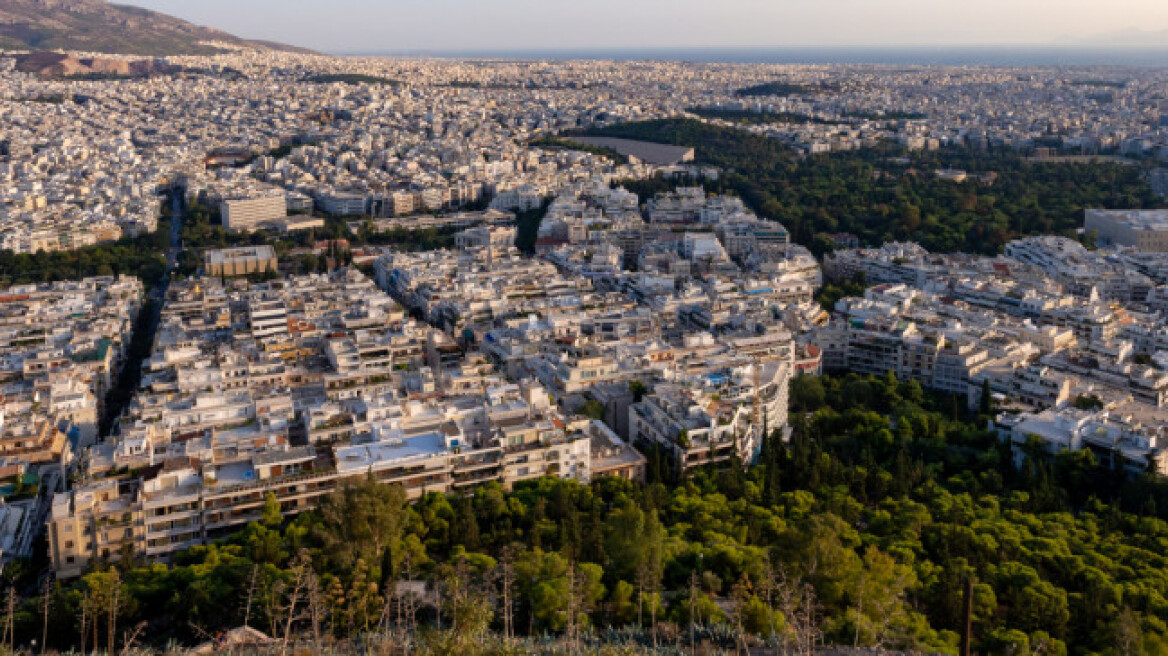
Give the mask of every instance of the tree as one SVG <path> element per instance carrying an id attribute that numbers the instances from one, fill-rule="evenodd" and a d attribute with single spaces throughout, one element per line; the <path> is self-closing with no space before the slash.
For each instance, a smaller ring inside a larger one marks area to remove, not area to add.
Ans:
<path id="1" fill-rule="evenodd" d="M 757 599 L 753 593 L 753 586 L 748 576 L 743 572 L 742 578 L 732 587 L 731 596 L 734 606 L 734 611 L 732 616 L 735 632 L 735 652 L 739 653 L 742 648 L 747 646 L 747 627 L 749 623 L 748 612 L 751 602 Z"/>
<path id="2" fill-rule="evenodd" d="M 598 565 L 588 563 L 580 564 L 571 563 L 558 554 L 536 550 L 525 553 L 518 561 L 516 567 L 519 597 L 528 613 L 533 627 L 537 630 L 568 631 L 581 629 L 586 622 L 584 615 L 603 598 L 604 588 L 601 582 L 603 571 Z"/>
<path id="3" fill-rule="evenodd" d="M 286 653 L 292 636 L 292 629 L 295 622 L 301 617 L 303 598 L 309 587 L 309 581 L 311 570 L 311 559 L 306 550 L 298 554 L 288 574 L 288 579 L 279 581 L 277 590 L 283 592 L 284 604 L 278 608 L 284 625 L 282 635 L 280 652 L 282 656 Z"/>
<path id="4" fill-rule="evenodd" d="M 132 608 L 132 604 L 127 603 L 126 590 L 120 574 L 115 568 L 107 571 L 96 571 L 82 577 L 82 583 L 86 591 L 81 620 L 82 628 L 81 633 L 85 634 L 86 624 L 92 631 L 92 643 L 95 648 L 100 644 L 100 634 L 104 625 L 108 653 L 113 653 L 116 639 L 118 620 Z"/>
<path id="5" fill-rule="evenodd" d="M 499 561 L 499 571 L 500 597 L 502 605 L 503 633 L 504 640 L 509 643 L 514 634 L 513 619 L 514 590 L 516 574 L 514 564 L 514 550 L 510 544 L 503 548 L 502 555 Z"/>
<path id="6" fill-rule="evenodd" d="M 383 485 L 370 474 L 365 478 L 344 483 L 335 491 L 323 499 L 317 514 L 318 521 L 310 527 L 310 537 L 318 545 L 326 566 L 333 569 L 339 569 L 362 558 L 367 562 L 377 562 L 387 547 L 396 554 L 401 552 L 400 546 L 407 515 L 404 491 L 399 486 Z"/>
<path id="7" fill-rule="evenodd" d="M 633 396 L 634 403 L 639 403 L 649 391 L 649 388 L 641 381 L 637 380 L 629 381 L 629 389 Z"/>
<path id="8" fill-rule="evenodd" d="M 480 536 L 478 522 L 471 497 L 464 496 L 458 498 L 454 506 L 455 515 L 451 527 L 451 537 L 453 543 L 472 550 L 479 548 Z"/>
<path id="9" fill-rule="evenodd" d="M 1129 607 L 1125 606 L 1114 622 L 1115 647 L 1119 655 L 1126 656 L 1136 656 L 1142 653 L 1144 639 L 1138 615 Z"/>
<path id="10" fill-rule="evenodd" d="M 821 378 L 812 376 L 797 376 L 790 381 L 790 402 L 792 411 L 799 412 L 808 412 L 816 410 L 823 406 L 826 401 L 826 393 Z"/>
<path id="11" fill-rule="evenodd" d="M 632 584 L 620 579 L 612 588 L 606 606 L 606 615 L 611 625 L 620 626 L 628 625 L 637 621 L 638 604 L 633 600 L 636 596 L 636 588 Z"/>
<path id="12" fill-rule="evenodd" d="M 283 521 L 283 517 L 280 504 L 274 492 L 269 491 L 266 495 L 264 504 L 261 511 L 261 525 L 268 529 L 275 529 L 279 527 Z"/>
<path id="13" fill-rule="evenodd" d="M 852 596 L 853 608 L 850 613 L 853 626 L 853 646 L 886 646 L 890 631 L 895 624 L 906 616 L 905 599 L 906 592 L 915 585 L 915 576 L 909 567 L 897 564 L 895 560 L 871 545 L 864 553 L 863 562 L 864 568 L 857 578 Z"/>
<path id="14" fill-rule="evenodd" d="M 788 629 L 783 635 L 782 645 L 786 648 L 793 648 L 795 653 L 805 656 L 810 656 L 814 651 L 821 636 L 819 612 L 820 608 L 814 587 L 798 578 L 789 577 L 785 569 L 781 569 L 775 586 L 776 596 L 783 616 L 786 620 Z"/>
<path id="15" fill-rule="evenodd" d="M 57 588 L 54 586 L 52 577 L 46 576 L 42 584 L 41 593 L 40 605 L 42 616 L 42 630 L 40 646 L 42 655 L 48 647 L 48 634 L 50 615 L 51 610 L 54 606 L 53 602 L 54 592 Z"/>
<path id="16" fill-rule="evenodd" d="M 625 498 L 623 505 L 609 512 L 605 524 L 605 552 L 613 564 L 609 572 L 613 578 L 629 580 L 633 578 L 641 567 L 651 558 L 650 549 L 655 547 L 645 539 L 660 540 L 660 535 L 648 536 L 650 529 L 646 526 L 647 520 L 645 513 L 630 499 Z"/>
<path id="17" fill-rule="evenodd" d="M 988 416 L 992 414 L 992 392 L 988 378 L 982 380 L 980 399 L 980 413 L 985 416 Z"/>
<path id="18" fill-rule="evenodd" d="M 480 644 L 489 627 L 492 614 L 490 601 L 485 587 L 473 584 L 472 579 L 483 580 L 483 574 L 494 567 L 494 562 L 481 563 L 482 567 L 475 567 L 466 556 L 459 556 L 455 566 L 447 569 L 443 577 L 442 586 L 445 591 L 444 605 L 447 609 L 447 615 L 450 619 L 451 630 L 456 641 L 462 645 Z"/>
<path id="19" fill-rule="evenodd" d="M 589 399 L 584 405 L 581 410 L 581 414 L 595 420 L 603 420 L 605 415 L 605 408 L 603 404 L 593 399 Z"/>

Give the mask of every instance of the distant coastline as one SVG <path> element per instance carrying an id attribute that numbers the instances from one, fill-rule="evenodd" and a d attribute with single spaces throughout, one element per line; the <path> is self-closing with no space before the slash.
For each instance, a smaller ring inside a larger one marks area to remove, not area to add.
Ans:
<path id="1" fill-rule="evenodd" d="M 336 54 L 354 56 L 461 58 L 480 58 L 558 60 L 589 59 L 626 61 L 635 60 L 688 61 L 705 63 L 931 65 L 1034 66 L 1089 66 L 1168 67 L 1168 47 L 1129 47 L 1054 45 L 1050 46 L 858 47 L 700 48 L 590 49 L 530 49 L 436 50 L 432 51 L 414 50 L 372 52 L 345 52 Z"/>

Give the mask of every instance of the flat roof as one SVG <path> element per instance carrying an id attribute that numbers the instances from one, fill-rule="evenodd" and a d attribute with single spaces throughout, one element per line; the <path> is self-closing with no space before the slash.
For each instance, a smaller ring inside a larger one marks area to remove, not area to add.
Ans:
<path id="1" fill-rule="evenodd" d="M 354 446 L 344 447 L 335 449 L 337 472 L 343 474 L 365 471 L 371 468 L 378 470 L 413 460 L 423 460 L 447 452 L 445 439 L 440 433 L 431 432 L 419 435 Z"/>
<path id="2" fill-rule="evenodd" d="M 1122 223 L 1135 230 L 1156 231 L 1168 231 L 1168 209 L 1132 210 L 1115 210 L 1087 209 L 1088 218 L 1093 216 L 1104 217 L 1112 221 Z"/>
<path id="3" fill-rule="evenodd" d="M 238 247 L 226 249 L 208 250 L 205 254 L 205 262 L 219 264 L 230 261 L 246 259 L 275 259 L 275 252 L 271 245 L 258 245 L 256 246 Z"/>

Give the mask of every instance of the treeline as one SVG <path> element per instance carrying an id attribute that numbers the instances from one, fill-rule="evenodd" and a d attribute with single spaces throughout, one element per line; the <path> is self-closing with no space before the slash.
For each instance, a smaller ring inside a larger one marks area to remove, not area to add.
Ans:
<path id="1" fill-rule="evenodd" d="M 699 471 L 674 482 L 655 475 L 646 485 L 605 478 L 586 485 L 551 478 L 519 485 L 512 493 L 490 484 L 463 496 L 431 494 L 408 506 L 401 490 L 365 478 L 335 492 L 316 510 L 285 522 L 271 497 L 260 520 L 228 540 L 182 553 L 171 567 L 124 561 L 117 569 L 99 568 L 76 583 L 62 584 L 19 605 L 15 627 L 24 642 L 46 630 L 52 648 L 106 645 L 112 630 L 116 649 L 133 626 L 152 643 L 186 642 L 246 623 L 281 641 L 307 641 L 317 646 L 376 633 L 416 647 L 438 638 L 472 654 L 505 637 L 555 635 L 571 643 L 616 626 L 640 644 L 688 648 L 691 639 L 712 641 L 729 650 L 766 643 L 800 654 L 820 643 L 955 653 L 964 622 L 962 590 L 973 579 L 973 649 L 980 654 L 1168 654 L 1168 525 L 1151 507 L 1133 513 L 1122 500 L 1131 484 L 1084 452 L 1034 458 L 1015 470 L 1011 449 L 983 428 L 986 414 L 968 414 L 962 398 L 926 393 L 917 383 L 852 375 L 844 378 L 799 378 L 792 388 L 793 434 L 788 444 L 772 434 L 754 467 Z"/>
<path id="2" fill-rule="evenodd" d="M 202 248 L 206 247 L 219 248 L 242 245 L 256 245 L 267 242 L 267 238 L 260 232 L 245 233 L 231 232 L 224 227 L 219 211 L 201 203 L 190 203 L 184 209 L 180 237 L 184 248 Z"/>
<path id="3" fill-rule="evenodd" d="M 688 112 L 704 118 L 718 119 L 748 125 L 783 124 L 833 124 L 837 122 L 802 114 L 787 112 L 778 112 L 725 109 L 704 107 L 694 107 L 686 110 Z"/>
<path id="4" fill-rule="evenodd" d="M 322 84 L 341 83 L 351 85 L 359 85 L 363 84 L 376 85 L 399 86 L 403 83 L 399 80 L 364 74 L 350 74 L 317 74 L 306 78 L 307 82 Z"/>
<path id="5" fill-rule="evenodd" d="M 89 246 L 70 251 L 45 252 L 41 251 L 34 254 L 20 254 L 0 249 L 0 286 L 73 280 L 94 276 L 130 275 L 140 277 L 147 286 L 158 280 L 166 271 L 166 262 L 152 235 L 135 240 L 125 239 L 115 243 Z"/>
<path id="6" fill-rule="evenodd" d="M 373 220 L 362 222 L 357 232 L 352 234 L 354 244 L 378 246 L 391 245 L 405 251 L 422 251 L 448 249 L 454 247 L 454 236 L 464 228 L 450 227 L 414 229 L 399 228 L 377 231 Z"/>
<path id="7" fill-rule="evenodd" d="M 840 90 L 838 85 L 833 83 L 816 83 L 812 84 L 777 81 L 742 88 L 735 91 L 735 95 L 741 97 L 785 96 L 800 95 L 808 95 L 820 92 L 832 92 Z"/>
<path id="8" fill-rule="evenodd" d="M 1083 223 L 1083 208 L 1153 208 L 1161 204 L 1139 167 L 1103 162 L 1077 163 L 1033 163 L 1014 151 L 994 150 L 983 152 L 953 146 L 936 152 L 909 152 L 893 144 L 851 152 L 798 157 L 778 141 L 731 128 L 713 126 L 693 119 L 671 119 L 617 125 L 590 132 L 597 135 L 635 139 L 695 147 L 698 161 L 724 169 L 718 181 L 706 183 L 708 191 L 739 194 L 759 215 L 782 222 L 791 231 L 793 239 L 819 253 L 831 249 L 821 235 L 847 231 L 871 246 L 894 240 L 915 240 L 932 251 L 995 254 L 1011 239 L 1034 234 L 1074 235 Z M 986 185 L 972 176 L 962 184 L 935 178 L 933 171 L 948 168 L 964 169 L 972 173 L 998 173 L 995 183 Z"/>

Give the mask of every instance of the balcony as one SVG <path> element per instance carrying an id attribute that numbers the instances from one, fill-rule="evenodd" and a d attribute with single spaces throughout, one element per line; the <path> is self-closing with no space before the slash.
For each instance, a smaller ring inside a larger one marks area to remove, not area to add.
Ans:
<path id="1" fill-rule="evenodd" d="M 502 474 L 502 467 L 497 465 L 490 470 L 480 470 L 470 475 L 462 476 L 455 474 L 452 477 L 452 485 L 455 487 L 471 486 L 493 481 L 499 480 Z"/>
<path id="2" fill-rule="evenodd" d="M 303 481 L 317 481 L 330 484 L 336 479 L 337 470 L 330 468 L 243 483 L 221 487 L 217 486 L 207 494 L 209 501 L 208 507 L 222 507 L 215 504 L 225 499 L 221 498 L 232 494 L 248 490 L 255 490 L 260 493 L 258 498 L 262 503 L 263 497 L 263 492 L 279 485 Z M 229 506 L 234 504 L 228 502 Z"/>

